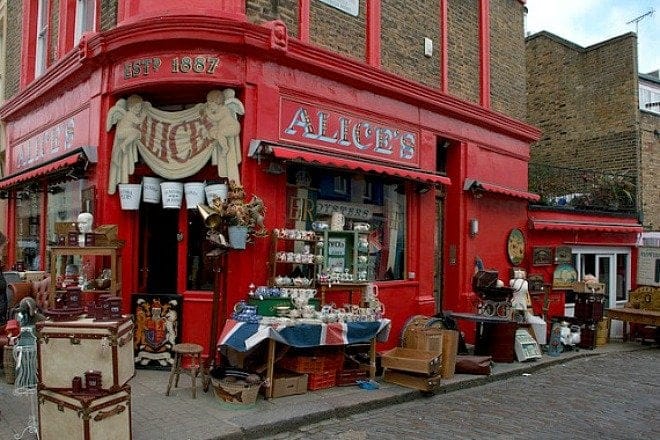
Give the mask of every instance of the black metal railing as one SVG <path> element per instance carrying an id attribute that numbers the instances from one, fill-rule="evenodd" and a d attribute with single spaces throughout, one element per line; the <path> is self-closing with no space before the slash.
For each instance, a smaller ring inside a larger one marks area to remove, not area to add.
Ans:
<path id="1" fill-rule="evenodd" d="M 613 212 L 631 214 L 637 214 L 636 191 L 636 177 L 621 173 L 617 174 L 597 172 L 592 170 L 575 169 L 529 163 L 529 191 L 541 195 L 541 199 L 537 204 L 539 205 L 570 209 Z"/>

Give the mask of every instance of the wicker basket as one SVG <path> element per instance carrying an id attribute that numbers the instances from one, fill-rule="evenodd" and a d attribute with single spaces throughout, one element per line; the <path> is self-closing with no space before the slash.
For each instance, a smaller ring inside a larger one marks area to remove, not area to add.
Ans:
<path id="1" fill-rule="evenodd" d="M 220 399 L 222 403 L 228 406 L 242 409 L 252 407 L 255 405 L 262 382 L 255 384 L 247 384 L 243 381 L 232 382 L 222 379 L 211 378 L 211 382 L 216 396 Z"/>
<path id="2" fill-rule="evenodd" d="M 14 384 L 15 380 L 15 370 L 16 364 L 13 355 L 13 346 L 5 345 L 3 353 L 3 364 L 5 379 L 8 384 Z"/>

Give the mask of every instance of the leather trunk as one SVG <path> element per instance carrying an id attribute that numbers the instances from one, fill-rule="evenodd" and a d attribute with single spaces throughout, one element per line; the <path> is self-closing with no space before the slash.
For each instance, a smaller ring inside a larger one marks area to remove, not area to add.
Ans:
<path id="1" fill-rule="evenodd" d="M 128 440 L 132 439 L 131 428 L 131 391 L 128 385 L 114 393 L 103 393 L 99 395 L 76 395 L 69 391 L 58 392 L 46 389 L 40 390 L 38 395 L 39 407 L 39 440 Z"/>
<path id="2" fill-rule="evenodd" d="M 458 355 L 456 359 L 455 372 L 458 374 L 488 375 L 491 375 L 492 356 Z"/>
<path id="3" fill-rule="evenodd" d="M 135 375 L 135 368 L 133 350 L 133 322 L 129 315 L 116 321 L 98 321 L 88 318 L 71 321 L 54 322 L 48 321 L 37 323 L 38 343 L 38 376 L 40 388 L 59 390 L 72 389 L 72 379 L 77 376 L 83 378 L 86 371 L 96 370 L 101 372 L 101 388 L 108 391 L 117 391 Z"/>

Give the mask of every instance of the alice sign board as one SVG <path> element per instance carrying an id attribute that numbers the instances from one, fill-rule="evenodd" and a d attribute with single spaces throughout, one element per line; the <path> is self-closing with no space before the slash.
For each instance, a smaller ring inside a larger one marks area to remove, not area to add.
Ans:
<path id="1" fill-rule="evenodd" d="M 320 0 L 321 2 L 353 16 L 359 16 L 359 0 Z"/>
<path id="2" fill-rule="evenodd" d="M 399 164 L 415 168 L 419 168 L 419 155 L 418 148 L 419 132 L 402 124 L 379 120 L 361 115 L 282 98 L 280 109 L 280 139 L 320 150 L 348 156 L 354 156 Z"/>

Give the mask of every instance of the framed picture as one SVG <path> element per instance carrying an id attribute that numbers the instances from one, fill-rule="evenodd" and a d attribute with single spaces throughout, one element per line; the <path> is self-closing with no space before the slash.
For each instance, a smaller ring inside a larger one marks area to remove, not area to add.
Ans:
<path id="1" fill-rule="evenodd" d="M 539 266 L 544 265 L 549 265 L 553 263 L 553 252 L 551 247 L 533 247 L 533 265 Z"/>
<path id="2" fill-rule="evenodd" d="M 555 263 L 559 264 L 563 264 L 572 263 L 572 248 L 569 246 L 558 246 L 555 250 Z"/>
<path id="3" fill-rule="evenodd" d="M 559 264 L 555 270 L 553 277 L 553 283 L 552 287 L 556 289 L 571 289 L 575 281 L 577 281 L 577 272 L 574 267 L 570 264 Z"/>
<path id="4" fill-rule="evenodd" d="M 527 277 L 529 286 L 529 292 L 539 292 L 543 291 L 544 285 L 544 279 L 543 275 L 531 274 Z"/>

